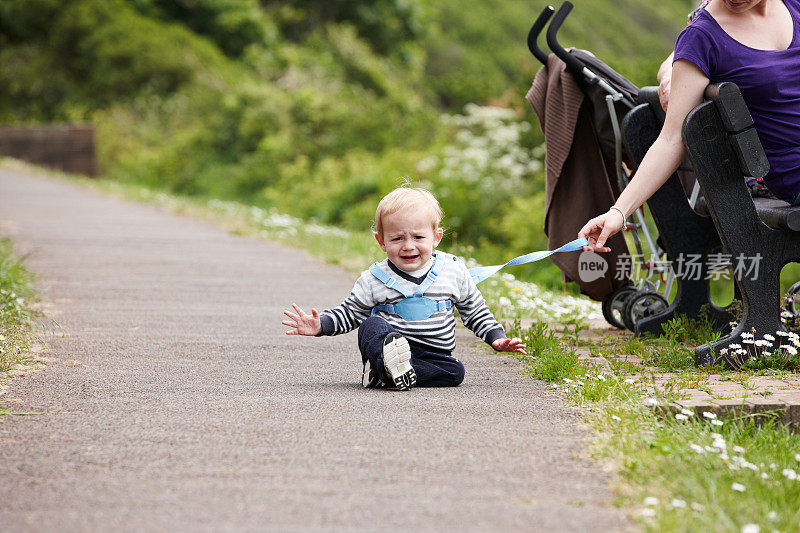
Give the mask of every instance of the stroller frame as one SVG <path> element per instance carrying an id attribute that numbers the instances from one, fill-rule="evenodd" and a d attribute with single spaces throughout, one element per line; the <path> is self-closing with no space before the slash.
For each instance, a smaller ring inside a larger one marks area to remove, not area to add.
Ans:
<path id="1" fill-rule="evenodd" d="M 603 303 L 603 315 L 611 325 L 636 331 L 636 324 L 643 319 L 653 318 L 665 311 L 669 305 L 668 298 L 676 278 L 670 263 L 663 260 L 666 254 L 657 244 L 646 223 L 643 206 L 639 206 L 630 216 L 635 220 L 626 222 L 623 229 L 631 234 L 637 254 L 646 273 L 645 277 L 614 291 Z M 638 104 L 635 94 L 626 87 L 617 87 L 602 76 L 618 76 L 617 85 L 631 84 L 608 67 L 579 50 L 566 51 L 557 40 L 557 33 L 573 6 L 571 2 L 565 1 L 555 15 L 547 30 L 546 37 L 548 45 L 555 55 L 565 63 L 568 70 L 582 87 L 596 86 L 606 93 L 604 98 L 614 138 L 614 166 L 619 189 L 623 190 L 628 184 L 632 174 L 623 158 L 623 136 L 616 106 L 617 101 L 632 111 Z M 538 47 L 538 37 L 556 10 L 551 6 L 546 6 L 535 21 L 528 35 L 528 48 L 538 60 L 547 66 L 548 55 Z M 642 239 L 647 246 L 649 256 L 645 257 Z M 601 70 L 599 75 L 593 68 Z"/>

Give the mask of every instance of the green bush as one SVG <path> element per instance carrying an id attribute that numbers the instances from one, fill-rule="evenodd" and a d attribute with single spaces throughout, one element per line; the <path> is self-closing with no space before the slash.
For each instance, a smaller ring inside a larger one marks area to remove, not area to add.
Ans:
<path id="1" fill-rule="evenodd" d="M 278 30 L 272 20 L 260 7 L 258 0 L 195 0 L 191 2 L 178 2 L 167 0 L 128 0 L 140 13 L 163 20 L 175 22 L 185 25 L 197 34 L 206 36 L 216 44 L 225 54 L 235 58 L 242 57 L 249 46 L 266 47 L 274 45 L 278 38 Z"/>

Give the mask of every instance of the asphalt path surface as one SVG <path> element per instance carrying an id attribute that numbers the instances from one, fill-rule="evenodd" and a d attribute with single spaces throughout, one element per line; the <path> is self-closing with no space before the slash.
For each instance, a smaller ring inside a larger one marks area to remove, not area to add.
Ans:
<path id="1" fill-rule="evenodd" d="M 458 355 L 468 372 L 460 388 L 402 391 L 362 390 L 355 333 L 329 338 L 285 336 L 281 312 L 292 302 L 320 309 L 336 305 L 349 293 L 355 275 L 324 264 L 304 252 L 254 238 L 233 235 L 210 223 L 167 213 L 158 208 L 105 197 L 72 184 L 19 171 L 0 169 L 0 235 L 14 239 L 42 293 L 45 368 L 9 381 L 0 405 L 31 416 L 0 416 L 0 531 L 307 531 L 311 530 L 606 531 L 628 529 L 622 513 L 611 506 L 610 477 L 600 465 L 584 458 L 588 435 L 578 411 L 564 404 L 546 385 L 523 375 L 519 364 L 479 345 L 468 330 L 459 331 Z"/>

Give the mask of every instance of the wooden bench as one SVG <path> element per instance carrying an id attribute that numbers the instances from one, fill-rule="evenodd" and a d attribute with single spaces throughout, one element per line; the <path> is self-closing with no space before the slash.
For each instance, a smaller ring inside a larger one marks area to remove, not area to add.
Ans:
<path id="1" fill-rule="evenodd" d="M 781 270 L 786 263 L 800 261 L 800 209 L 778 200 L 753 199 L 743 179 L 744 175 L 762 177 L 768 172 L 769 165 L 753 125 L 753 121 L 736 84 L 722 83 L 709 86 L 706 92 L 706 101 L 690 112 L 684 122 L 682 131 L 684 143 L 705 199 L 698 207 L 710 215 L 725 251 L 736 262 L 739 257 L 756 264 L 757 271 L 741 272 L 734 279 L 743 310 L 737 328 L 712 346 L 702 345 L 695 350 L 695 362 L 699 365 L 709 362 L 719 362 L 731 367 L 737 362 L 720 354 L 732 344 L 741 342 L 741 333 L 755 330 L 756 338 L 782 330 L 779 279 Z"/>

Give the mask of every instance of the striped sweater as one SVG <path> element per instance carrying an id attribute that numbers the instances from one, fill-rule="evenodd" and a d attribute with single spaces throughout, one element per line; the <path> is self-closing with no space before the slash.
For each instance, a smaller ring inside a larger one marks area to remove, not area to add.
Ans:
<path id="1" fill-rule="evenodd" d="M 441 252 L 435 252 L 446 260 L 445 267 L 424 295 L 435 300 L 450 300 L 458 311 L 463 323 L 479 337 L 489 344 L 500 338 L 505 338 L 505 332 L 486 305 L 483 297 L 475 285 L 465 265 L 455 256 Z M 398 291 L 388 288 L 366 269 L 356 282 L 351 294 L 338 306 L 321 312 L 322 335 L 335 335 L 352 331 L 368 318 L 376 305 L 397 303 L 405 297 Z M 429 319 L 418 321 L 406 321 L 397 315 L 380 312 L 376 315 L 387 321 L 396 331 L 410 340 L 438 350 L 450 352 L 455 349 L 455 320 L 452 308 L 434 313 Z M 382 270 L 414 292 L 425 278 L 413 278 L 400 270 L 386 259 L 378 264 Z"/>

